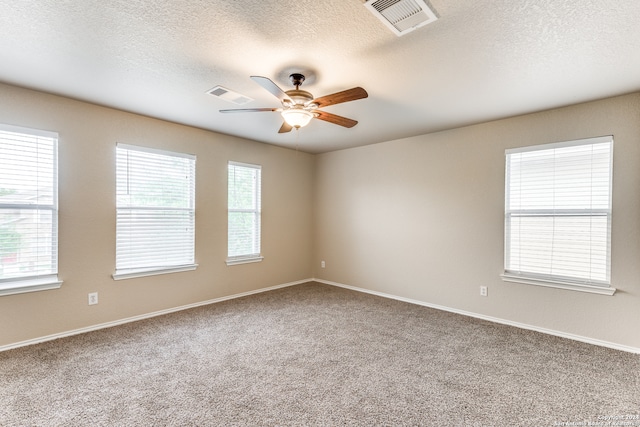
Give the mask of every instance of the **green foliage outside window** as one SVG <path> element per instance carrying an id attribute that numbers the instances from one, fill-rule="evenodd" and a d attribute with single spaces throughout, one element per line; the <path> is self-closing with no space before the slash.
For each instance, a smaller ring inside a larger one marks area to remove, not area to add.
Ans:
<path id="1" fill-rule="evenodd" d="M 21 246 L 22 238 L 21 234 L 16 230 L 15 224 L 10 223 L 8 224 L 0 224 L 0 259 L 13 256 L 18 253 Z"/>

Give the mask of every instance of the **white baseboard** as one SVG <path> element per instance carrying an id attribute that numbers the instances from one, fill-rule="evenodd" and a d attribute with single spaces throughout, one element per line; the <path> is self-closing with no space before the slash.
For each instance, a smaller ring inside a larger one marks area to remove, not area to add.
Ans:
<path id="1" fill-rule="evenodd" d="M 108 322 L 81 328 L 54 334 L 23 341 L 2 346 L 0 346 L 0 352 L 8 350 L 49 341 L 115 326 L 150 318 L 202 306 L 221 302 L 282 288 L 307 283 L 313 281 L 313 279 L 307 279 L 296 281 L 260 289 L 227 296 L 162 310 Z"/>
<path id="2" fill-rule="evenodd" d="M 429 303 L 421 301 L 357 287 L 352 286 L 326 280 L 314 278 L 312 280 L 316 282 L 347 289 L 414 304 L 467 316 L 492 322 L 534 331 L 595 345 L 632 353 L 640 354 L 640 348 L 632 347 L 610 342 L 572 334 L 540 327 L 489 316 Z"/>
<path id="3" fill-rule="evenodd" d="M 530 325 L 443 306 L 403 297 L 316 278 L 311 278 L 269 287 L 190 304 L 171 308 L 126 318 L 81 328 L 0 346 L 0 352 L 26 346 L 98 330 L 180 311 L 260 293 L 310 282 L 316 282 L 391 299 L 463 315 L 488 321 L 543 333 L 595 345 L 637 354 L 640 354 L 640 348 L 632 347 L 610 342 L 539 327 Z"/>

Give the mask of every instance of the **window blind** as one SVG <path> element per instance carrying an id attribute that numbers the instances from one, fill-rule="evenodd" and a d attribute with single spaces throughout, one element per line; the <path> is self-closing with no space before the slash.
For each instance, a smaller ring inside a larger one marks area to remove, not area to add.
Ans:
<path id="1" fill-rule="evenodd" d="M 57 149 L 58 135 L 55 133 L 1 125 L 0 133 L 0 281 L 7 281 L 50 278 L 56 280 L 58 259 L 57 206 Z"/>
<path id="2" fill-rule="evenodd" d="M 229 260 L 238 259 L 260 258 L 261 244 L 261 166 L 234 162 L 229 162 L 228 167 L 228 256 Z"/>
<path id="3" fill-rule="evenodd" d="M 515 149 L 506 151 L 505 264 L 506 273 L 529 278 L 602 286 L 608 286 L 610 282 L 610 243 L 612 152 L 613 138 L 610 136 L 583 140 Z"/>
<path id="4" fill-rule="evenodd" d="M 124 274 L 140 271 L 157 270 L 194 264 L 195 229 L 195 156 L 122 144 L 118 144 L 116 149 L 117 181 L 116 274 Z"/>

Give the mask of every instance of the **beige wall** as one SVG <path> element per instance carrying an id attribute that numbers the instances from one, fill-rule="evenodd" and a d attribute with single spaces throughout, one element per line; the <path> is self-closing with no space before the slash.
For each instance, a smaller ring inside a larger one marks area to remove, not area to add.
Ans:
<path id="1" fill-rule="evenodd" d="M 313 277 L 538 327 L 640 349 L 640 213 L 640 93 L 443 132 L 315 156 L 149 118 L 42 93 L 0 84 L 0 123 L 59 132 L 60 216 L 59 271 L 64 283 L 61 289 L 0 297 L 0 347 L 44 336 Z M 504 152 L 507 148 L 604 135 L 615 135 L 612 252 L 612 283 L 619 291 L 611 297 L 504 282 L 499 278 L 503 265 Z M 117 281 L 111 279 L 115 264 L 115 142 L 148 146 L 197 154 L 196 223 L 196 271 Z M 263 164 L 263 263 L 226 267 L 226 165 L 228 160 Z M 87 306 L 87 293 L 99 291 L 99 305 Z M 489 286 L 489 298 L 479 297 L 479 285 Z M 320 259 L 327 262 L 325 270 L 320 268 Z"/>
<path id="2" fill-rule="evenodd" d="M 311 271 L 313 156 L 294 151 L 205 131 L 11 86 L 0 84 L 0 123 L 59 132 L 59 275 L 64 282 L 60 289 L 0 297 L 0 346 L 184 305 L 309 278 Z M 196 261 L 200 266 L 194 271 L 117 281 L 111 279 L 115 264 L 115 147 L 118 142 L 196 154 Z M 265 259 L 260 263 L 226 267 L 226 167 L 229 160 L 263 165 L 263 220 L 262 248 Z M 88 292 L 99 292 L 99 305 L 87 306 Z"/>
<path id="3" fill-rule="evenodd" d="M 532 326 L 640 349 L 640 93 L 401 140 L 319 155 L 316 159 L 315 195 L 314 276 L 321 279 Z M 611 284 L 619 290 L 613 297 L 505 282 L 499 276 L 503 270 L 504 184 L 504 150 L 509 148 L 606 135 L 614 134 L 612 242 Z M 481 285 L 489 286 L 489 297 L 481 297 L 478 290 Z M 320 260 L 326 260 L 326 268 L 320 268 Z"/>

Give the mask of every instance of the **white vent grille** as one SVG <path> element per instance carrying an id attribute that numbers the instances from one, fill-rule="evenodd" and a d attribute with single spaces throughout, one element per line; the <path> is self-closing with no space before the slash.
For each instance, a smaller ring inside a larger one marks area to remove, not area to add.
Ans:
<path id="1" fill-rule="evenodd" d="M 211 95 L 212 95 L 229 102 L 239 105 L 243 105 L 254 100 L 246 96 L 240 94 L 224 87 L 218 85 L 211 89 L 206 92 Z"/>
<path id="2" fill-rule="evenodd" d="M 401 36 L 438 19 L 434 11 L 422 0 L 370 0 L 365 3 L 365 6 L 397 35 Z"/>

